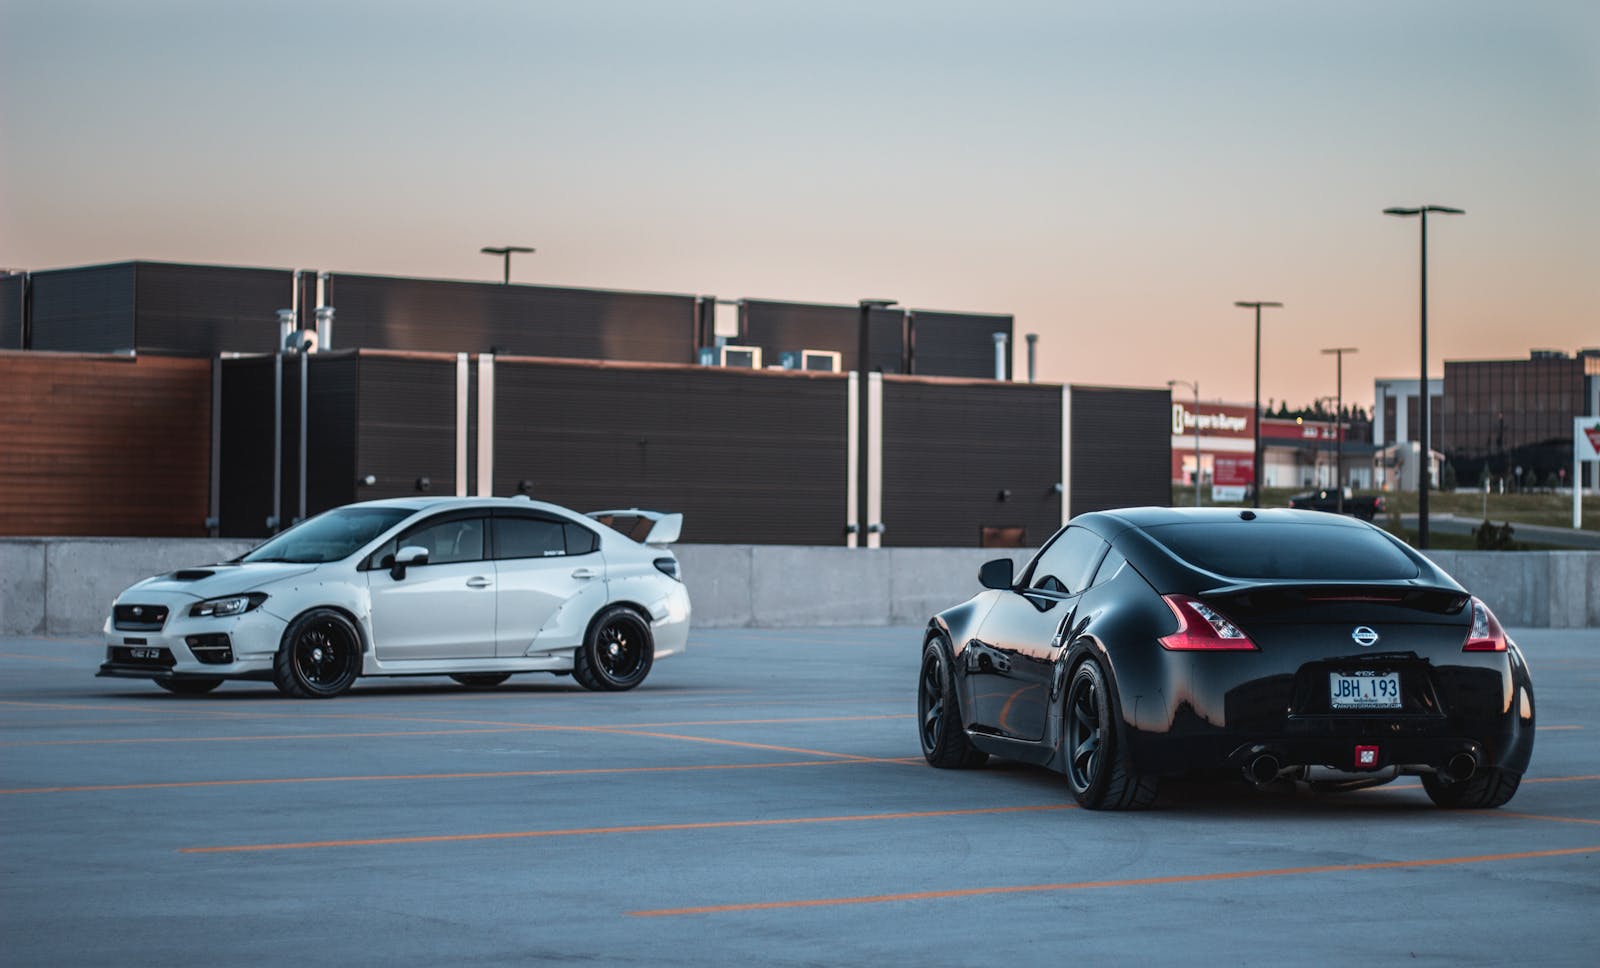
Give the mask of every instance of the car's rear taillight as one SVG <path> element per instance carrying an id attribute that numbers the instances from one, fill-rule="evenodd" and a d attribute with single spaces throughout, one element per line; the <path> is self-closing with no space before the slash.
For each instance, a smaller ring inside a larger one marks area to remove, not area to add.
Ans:
<path id="1" fill-rule="evenodd" d="M 1480 599 L 1473 597 L 1471 601 L 1472 624 L 1462 648 L 1466 652 L 1505 652 L 1507 647 L 1507 638 L 1504 630 L 1494 615 Z"/>
<path id="2" fill-rule="evenodd" d="M 1167 650 L 1254 651 L 1258 648 L 1232 621 L 1207 604 L 1189 596 L 1169 595 L 1162 597 L 1179 621 L 1179 627 L 1175 632 L 1158 639 Z"/>
<path id="3" fill-rule="evenodd" d="M 654 559 L 653 563 L 657 570 L 670 577 L 681 581 L 681 577 L 678 559 L 674 557 L 667 556 Z"/>
<path id="4" fill-rule="evenodd" d="M 1374 507 L 1375 511 L 1384 511 L 1386 508 L 1386 500 L 1381 496 L 1379 496 L 1374 499 Z"/>

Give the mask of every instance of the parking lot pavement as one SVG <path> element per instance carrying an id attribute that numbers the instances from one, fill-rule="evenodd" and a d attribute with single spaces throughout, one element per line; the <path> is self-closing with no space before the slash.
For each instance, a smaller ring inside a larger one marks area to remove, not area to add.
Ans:
<path id="1" fill-rule="evenodd" d="M 1010 764 L 963 772 L 933 770 L 920 761 L 913 721 L 918 629 L 704 630 L 635 692 L 597 695 L 553 676 L 521 676 L 494 690 L 466 690 L 444 679 L 369 680 L 336 701 L 289 701 L 264 684 L 230 683 L 207 697 L 174 697 L 145 682 L 92 678 L 102 650 L 93 642 L 0 639 L 0 929 L 7 965 L 345 965 L 532 964 L 743 965 L 1310 964 L 1591 965 L 1600 930 L 1600 631 L 1515 632 L 1534 670 L 1540 728 L 1532 768 L 1515 800 L 1499 811 L 1434 810 L 1414 779 L 1336 797 L 1264 793 L 1231 785 L 1170 784 L 1155 812 L 1111 815 L 1076 810 L 1059 776 Z"/>

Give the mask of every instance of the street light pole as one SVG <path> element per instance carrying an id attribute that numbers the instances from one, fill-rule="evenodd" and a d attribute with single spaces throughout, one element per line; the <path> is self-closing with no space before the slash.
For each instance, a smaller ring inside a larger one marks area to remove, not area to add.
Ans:
<path id="1" fill-rule="evenodd" d="M 1261 308 L 1282 308 L 1283 304 L 1278 302 L 1248 301 L 1236 301 L 1234 305 L 1241 308 L 1255 308 L 1255 377 L 1253 466 L 1254 484 L 1254 507 L 1260 508 L 1261 492 L 1264 476 L 1262 465 L 1261 444 L 1260 367 L 1260 356 Z"/>
<path id="2" fill-rule="evenodd" d="M 1189 386 L 1194 391 L 1195 410 L 1194 414 L 1195 418 L 1194 434 L 1195 468 L 1193 481 L 1195 504 L 1197 508 L 1201 506 L 1201 451 L 1199 435 L 1200 428 L 1199 418 L 1200 391 L 1197 381 L 1175 380 L 1168 380 L 1167 385 L 1172 388 L 1178 385 Z"/>
<path id="3" fill-rule="evenodd" d="M 490 246 L 481 248 L 480 253 L 501 256 L 503 260 L 503 284 L 509 284 L 509 270 L 512 253 L 534 253 L 536 248 L 521 246 L 508 246 Z"/>
<path id="4" fill-rule="evenodd" d="M 1343 501 L 1344 479 L 1343 475 L 1342 448 L 1344 433 L 1344 419 L 1342 411 L 1342 358 L 1344 354 L 1358 352 L 1357 348 L 1350 347 L 1322 348 L 1321 353 L 1325 355 L 1336 355 L 1336 380 L 1337 398 L 1335 414 L 1336 420 L 1336 469 L 1337 511 L 1342 515 L 1344 510 Z"/>
<path id="5" fill-rule="evenodd" d="M 1436 205 L 1424 205 L 1416 207 L 1393 207 L 1384 209 L 1383 214 L 1400 217 L 1420 216 L 1420 342 L 1421 350 L 1419 396 L 1419 432 L 1421 459 L 1419 468 L 1418 547 L 1425 550 L 1428 546 L 1429 526 L 1429 493 L 1431 482 L 1431 437 L 1429 431 L 1431 403 L 1428 380 L 1427 325 L 1427 215 L 1431 212 L 1456 215 L 1465 214 L 1461 209 Z"/>

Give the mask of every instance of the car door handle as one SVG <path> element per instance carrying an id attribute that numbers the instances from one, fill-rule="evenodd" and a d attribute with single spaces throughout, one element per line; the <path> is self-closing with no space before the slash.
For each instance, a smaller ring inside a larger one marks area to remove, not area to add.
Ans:
<path id="1" fill-rule="evenodd" d="M 467 580 L 466 585 L 470 588 L 488 588 L 492 583 L 489 579 L 480 576 L 476 576 Z"/>
<path id="2" fill-rule="evenodd" d="M 572 572 L 572 577 L 578 579 L 591 579 L 597 577 L 598 573 L 591 569 L 585 567 L 577 569 Z"/>

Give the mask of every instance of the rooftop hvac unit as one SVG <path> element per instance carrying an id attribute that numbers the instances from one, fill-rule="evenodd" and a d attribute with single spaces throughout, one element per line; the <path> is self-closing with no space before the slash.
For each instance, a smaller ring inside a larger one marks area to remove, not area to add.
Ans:
<path id="1" fill-rule="evenodd" d="M 720 365 L 726 367 L 761 369 L 762 365 L 762 351 L 760 347 L 725 344 L 720 349 Z"/>
<path id="2" fill-rule="evenodd" d="M 842 368 L 842 359 L 840 351 L 830 351 L 806 349 L 801 351 L 800 364 L 800 369 L 808 371 L 840 372 Z"/>

